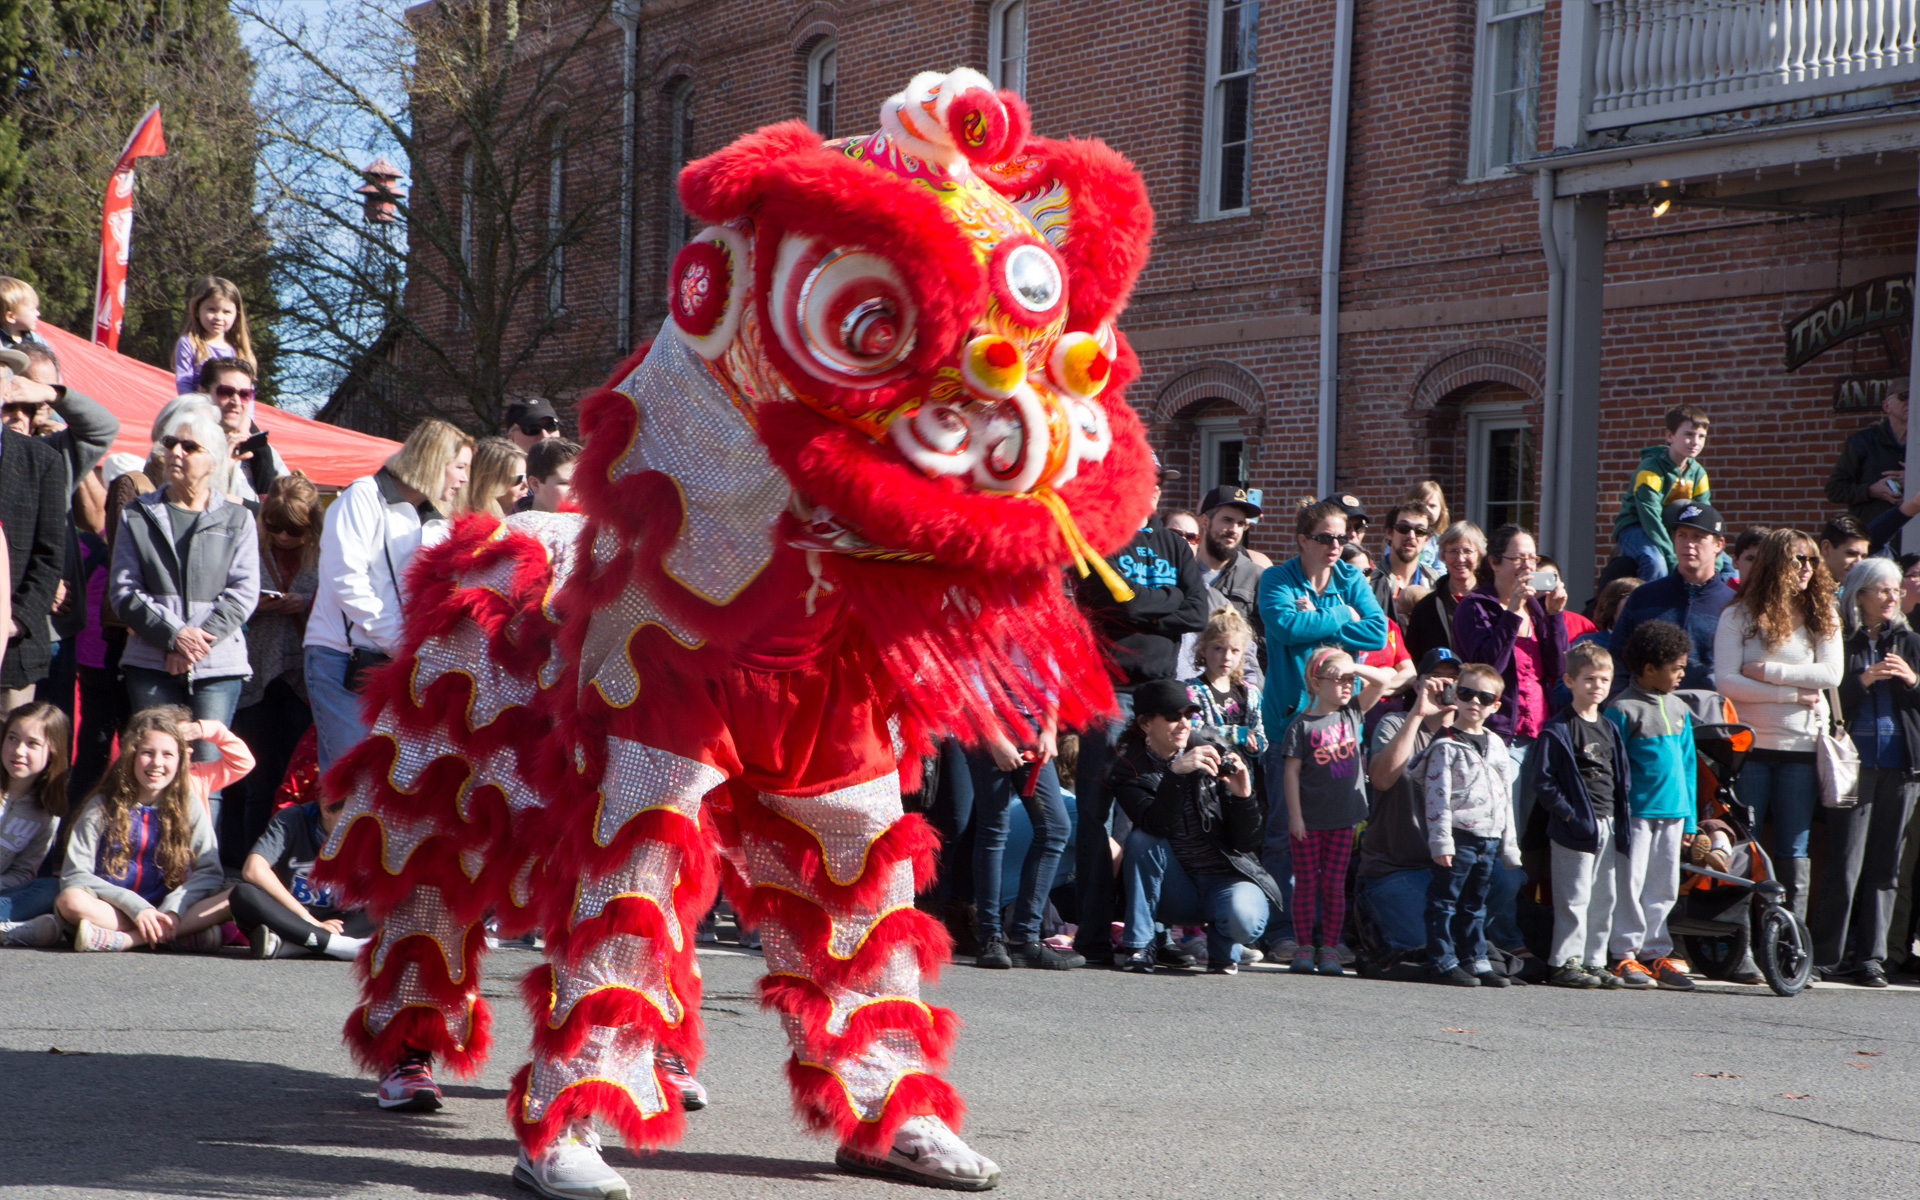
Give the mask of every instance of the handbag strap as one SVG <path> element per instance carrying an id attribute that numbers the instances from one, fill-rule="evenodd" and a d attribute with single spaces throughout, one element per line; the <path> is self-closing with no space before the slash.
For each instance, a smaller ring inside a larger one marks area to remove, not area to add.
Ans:
<path id="1" fill-rule="evenodd" d="M 1837 690 L 1833 687 L 1826 687 L 1820 690 L 1828 709 L 1827 727 L 1832 736 L 1839 738 L 1845 737 L 1847 733 Z"/>

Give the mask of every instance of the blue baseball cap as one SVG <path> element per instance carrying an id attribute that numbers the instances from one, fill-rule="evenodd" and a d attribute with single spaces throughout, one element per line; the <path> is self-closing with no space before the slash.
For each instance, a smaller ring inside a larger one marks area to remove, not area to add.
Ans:
<path id="1" fill-rule="evenodd" d="M 1449 648 L 1437 647 L 1425 652 L 1418 665 L 1418 675 L 1426 676 L 1443 667 L 1451 667 L 1456 674 L 1462 665 L 1461 661 Z"/>

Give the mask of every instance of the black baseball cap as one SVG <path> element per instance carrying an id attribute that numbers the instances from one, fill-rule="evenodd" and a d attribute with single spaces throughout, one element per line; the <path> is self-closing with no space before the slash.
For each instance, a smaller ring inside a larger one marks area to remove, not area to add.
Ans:
<path id="1" fill-rule="evenodd" d="M 544 398 L 532 397 L 515 400 L 508 405 L 504 413 L 506 424 L 521 426 L 551 420 L 558 426 L 558 416 L 551 403 Z"/>
<path id="2" fill-rule="evenodd" d="M 1202 501 L 1200 510 L 1203 514 L 1225 505 L 1233 505 L 1245 509 L 1252 518 L 1262 516 L 1262 509 L 1258 501 L 1243 487 L 1231 485 L 1221 485 L 1208 492 Z"/>
<path id="3" fill-rule="evenodd" d="M 1323 498 L 1322 503 L 1331 503 L 1342 508 L 1350 523 L 1356 521 L 1367 524 L 1369 519 L 1359 499 L 1350 493 L 1336 493 Z"/>
<path id="4" fill-rule="evenodd" d="M 1669 530 L 1685 525 L 1717 537 L 1724 537 L 1724 522 L 1716 510 L 1710 506 L 1688 500 L 1675 502 L 1667 506 L 1663 513 L 1663 522 Z"/>
<path id="5" fill-rule="evenodd" d="M 1450 668 L 1457 674 L 1463 665 L 1460 659 L 1447 647 L 1437 647 L 1425 652 L 1418 665 L 1418 674 L 1424 677 L 1442 668 Z"/>
<path id="6" fill-rule="evenodd" d="M 1150 457 L 1155 470 L 1157 479 L 1162 480 L 1173 480 L 1183 478 L 1179 470 L 1165 467 L 1155 451 L 1150 450 Z"/>
<path id="7" fill-rule="evenodd" d="M 1185 684 L 1173 679 L 1160 679 L 1141 684 L 1134 693 L 1134 711 L 1137 716 L 1156 716 L 1172 719 L 1198 712 L 1200 706 L 1192 702 Z"/>

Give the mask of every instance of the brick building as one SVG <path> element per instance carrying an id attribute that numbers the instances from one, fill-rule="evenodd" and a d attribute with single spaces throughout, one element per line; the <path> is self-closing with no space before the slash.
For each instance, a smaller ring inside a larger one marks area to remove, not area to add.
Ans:
<path id="1" fill-rule="evenodd" d="M 764 122 L 798 115 L 836 136 L 872 129 L 878 104 L 919 69 L 972 64 L 1026 95 L 1038 131 L 1103 137 L 1143 169 L 1158 216 L 1154 252 L 1123 325 L 1145 368 L 1130 393 L 1166 459 L 1186 472 L 1170 503 L 1194 503 L 1205 485 L 1238 478 L 1278 501 L 1338 486 L 1380 511 L 1414 478 L 1441 479 L 1459 516 L 1534 523 L 1577 585 L 1605 558 L 1619 490 L 1671 403 L 1702 403 L 1717 418 L 1705 457 L 1717 502 L 1732 522 L 1815 524 L 1830 512 L 1822 487 L 1843 435 L 1870 422 L 1885 380 L 1906 373 L 1916 235 L 1916 0 L 1297 0 L 1286 5 L 1245 0 L 633 0 L 593 67 L 631 80 L 634 102 L 631 231 L 569 257 L 566 284 L 576 319 L 556 351 L 608 358 L 658 329 L 667 263 L 687 233 L 671 192 L 677 167 Z M 1800 329 L 1822 353 L 1788 371 L 1785 321 L 1870 280 L 1899 277 Z M 1290 554 L 1284 523 L 1270 518 L 1253 545 Z"/>

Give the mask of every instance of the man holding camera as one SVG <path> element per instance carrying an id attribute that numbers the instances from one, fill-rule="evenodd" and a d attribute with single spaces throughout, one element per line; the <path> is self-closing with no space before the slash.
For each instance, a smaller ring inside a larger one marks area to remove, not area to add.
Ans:
<path id="1" fill-rule="evenodd" d="M 1142 684 L 1134 693 L 1134 721 L 1107 776 L 1113 797 L 1132 821 L 1123 867 L 1125 925 L 1119 958 L 1126 970 L 1151 974 L 1156 964 L 1157 923 L 1206 924 L 1209 973 L 1236 974 L 1241 947 L 1253 943 L 1264 930 L 1271 906 L 1280 905 L 1279 889 L 1257 858 L 1264 836 L 1263 817 L 1246 760 L 1215 737 L 1195 738 L 1192 717 L 1198 709 L 1180 682 L 1161 679 Z"/>

